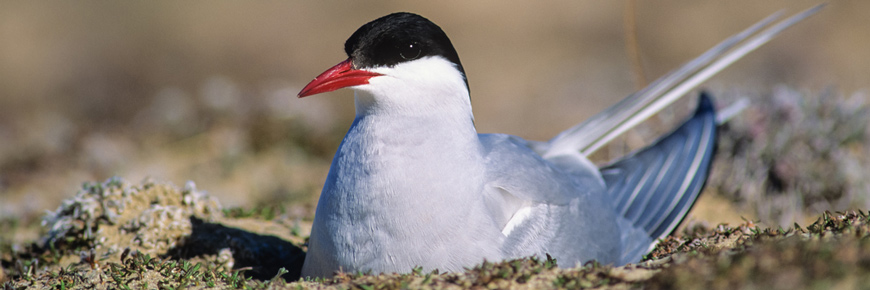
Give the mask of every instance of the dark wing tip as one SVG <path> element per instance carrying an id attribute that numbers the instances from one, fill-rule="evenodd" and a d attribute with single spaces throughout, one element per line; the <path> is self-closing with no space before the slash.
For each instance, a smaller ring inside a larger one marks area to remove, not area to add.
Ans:
<path id="1" fill-rule="evenodd" d="M 697 116 L 703 114 L 713 113 L 715 117 L 715 107 L 712 100 L 712 97 L 709 92 L 705 91 L 700 91 L 699 99 L 695 114 Z"/>
<path id="2" fill-rule="evenodd" d="M 663 238 L 677 228 L 694 204 L 706 183 L 715 151 L 717 138 L 715 107 L 709 94 L 702 91 L 695 115 L 670 133 L 648 146 L 602 168 L 602 173 L 617 210 L 637 228 L 646 231 L 653 240 Z M 635 250 L 641 251 L 648 250 L 644 247 Z"/>

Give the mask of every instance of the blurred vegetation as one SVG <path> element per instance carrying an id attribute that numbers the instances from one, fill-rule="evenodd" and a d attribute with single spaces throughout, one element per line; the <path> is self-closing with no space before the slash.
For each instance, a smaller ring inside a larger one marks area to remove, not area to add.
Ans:
<path id="1" fill-rule="evenodd" d="M 721 131 L 721 140 L 713 174 L 708 184 L 716 194 L 720 194 L 756 214 L 757 218 L 770 224 L 787 226 L 797 221 L 806 221 L 807 215 L 814 216 L 829 210 L 844 210 L 857 208 L 870 209 L 870 182 L 866 179 L 870 174 L 870 161 L 868 136 L 870 120 L 866 94 L 841 95 L 831 88 L 818 92 L 799 91 L 789 87 L 779 86 L 768 96 L 748 96 L 756 101 L 742 114 L 724 126 Z"/>

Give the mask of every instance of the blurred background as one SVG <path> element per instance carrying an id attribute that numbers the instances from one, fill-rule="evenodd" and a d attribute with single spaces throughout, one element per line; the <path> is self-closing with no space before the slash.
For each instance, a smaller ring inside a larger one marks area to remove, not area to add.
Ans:
<path id="1" fill-rule="evenodd" d="M 116 175 L 135 182 L 149 177 L 181 184 L 190 179 L 231 208 L 279 205 L 286 217 L 310 219 L 333 153 L 353 118 L 352 93 L 349 89 L 297 100 L 296 93 L 312 78 L 345 58 L 343 41 L 362 24 L 391 12 L 408 11 L 423 15 L 440 25 L 453 40 L 467 72 L 479 131 L 511 134 L 542 141 L 602 110 L 644 85 L 637 71 L 650 81 L 690 60 L 727 37 L 782 9 L 788 16 L 816 5 L 818 1 L 781 0 L 683 1 L 570 1 L 515 3 L 500 1 L 262 1 L 258 2 L 168 1 L 124 2 L 0 1 L 0 219 L 33 221 L 76 192 L 84 181 L 101 181 Z M 714 166 L 714 178 L 692 218 L 704 223 L 739 222 L 741 217 L 779 223 L 801 220 L 802 212 L 870 206 L 865 199 L 870 187 L 863 182 L 867 155 L 864 101 L 870 78 L 870 1 L 831 1 L 828 7 L 732 66 L 703 86 L 717 95 L 720 108 L 743 96 L 757 104 L 723 133 L 725 151 Z M 649 141 L 684 117 L 694 98 L 687 99 L 596 157 L 600 163 Z M 830 165 L 809 173 L 812 179 L 836 184 L 820 189 L 805 186 L 802 167 L 826 162 Z M 626 16 L 633 19 L 640 65 L 632 63 L 627 42 Z M 842 121 L 850 125 L 837 142 L 826 142 Z M 775 196 L 787 196 L 792 212 L 770 209 L 783 201 Z M 838 174 L 845 167 L 851 175 L 842 180 L 815 173 Z M 815 118 L 773 112 L 816 111 Z M 814 194 L 820 190 L 834 197 L 804 198 L 799 194 Z M 806 141 L 809 147 L 792 149 L 781 147 Z M 846 168 L 839 160 L 852 160 Z"/>

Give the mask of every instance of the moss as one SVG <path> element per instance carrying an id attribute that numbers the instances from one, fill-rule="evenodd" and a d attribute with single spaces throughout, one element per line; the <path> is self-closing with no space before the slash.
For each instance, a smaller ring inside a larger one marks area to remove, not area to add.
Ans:
<path id="1" fill-rule="evenodd" d="M 269 285 L 263 282 L 251 282 L 253 277 L 264 280 L 277 276 L 297 280 L 304 255 L 301 248 L 287 240 L 300 240 L 289 235 L 291 227 L 262 220 L 252 220 L 247 223 L 260 225 L 256 229 L 273 228 L 268 233 L 286 232 L 284 236 L 278 237 L 224 225 L 237 225 L 246 220 L 226 217 L 219 203 L 189 182 L 183 189 L 170 184 L 148 181 L 135 185 L 118 178 L 113 178 L 101 183 L 85 183 L 75 196 L 63 202 L 57 210 L 48 213 L 42 221 L 47 232 L 42 239 L 19 250 L 3 251 L 3 271 L 13 278 L 8 287 L 49 288 L 150 288 L 228 287 L 245 288 L 250 284 Z"/>
<path id="2" fill-rule="evenodd" d="M 848 212 L 838 214 L 824 213 L 816 222 L 804 229 L 797 227 L 787 230 L 773 229 L 751 232 L 746 236 L 752 245 L 741 251 L 723 251 L 701 255 L 696 255 L 671 265 L 648 281 L 644 286 L 653 289 L 694 288 L 721 289 L 830 289 L 834 288 L 851 289 L 870 284 L 870 239 L 867 239 L 870 226 L 868 216 L 861 212 Z"/>
<path id="3" fill-rule="evenodd" d="M 499 262 L 486 262 L 458 273 L 423 272 L 420 267 L 406 274 L 339 273 L 335 278 L 297 281 L 304 256 L 299 224 L 277 223 L 260 214 L 247 215 L 243 218 L 228 217 L 218 203 L 190 184 L 181 189 L 169 184 L 147 181 L 136 185 L 114 178 L 102 183 L 85 184 L 79 193 L 43 219 L 47 232 L 41 242 L 19 249 L 4 250 L 2 257 L 6 288 L 76 289 L 207 288 L 263 289 L 467 289 L 531 289 L 554 288 L 560 289 L 701 288 L 725 289 L 740 288 L 767 288 L 771 289 L 853 287 L 870 283 L 870 218 L 865 212 L 824 213 L 808 226 L 768 227 L 749 221 L 734 227 L 723 224 L 714 227 L 694 226 L 663 240 L 641 263 L 619 267 L 590 263 L 576 268 L 558 269 L 556 260 L 535 257 Z M 262 212 L 257 209 L 245 212 Z"/>

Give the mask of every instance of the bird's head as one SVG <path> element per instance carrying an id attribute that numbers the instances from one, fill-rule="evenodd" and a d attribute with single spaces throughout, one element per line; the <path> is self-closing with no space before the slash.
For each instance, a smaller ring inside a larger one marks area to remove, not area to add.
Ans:
<path id="1" fill-rule="evenodd" d="M 412 13 L 393 13 L 365 24 L 352 34 L 345 44 L 345 48 L 348 58 L 319 75 L 299 93 L 299 98 L 348 87 L 356 91 L 356 97 L 358 114 L 374 111 L 385 111 L 391 113 L 421 113 L 434 110 L 470 110 L 469 92 L 464 70 L 457 54 L 450 40 L 440 27 L 423 17 Z"/>

